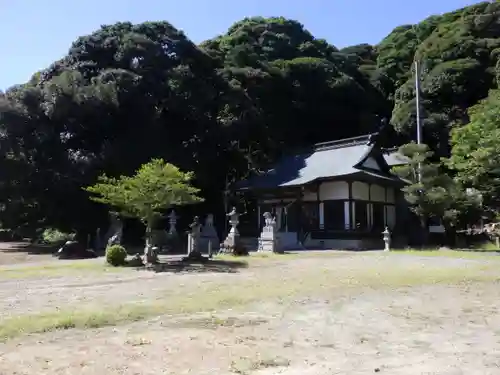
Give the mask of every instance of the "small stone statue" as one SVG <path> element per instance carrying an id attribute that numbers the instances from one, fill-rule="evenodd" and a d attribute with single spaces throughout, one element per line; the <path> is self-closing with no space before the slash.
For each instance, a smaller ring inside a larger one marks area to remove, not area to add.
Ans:
<path id="1" fill-rule="evenodd" d="M 195 216 L 192 223 L 188 226 L 191 228 L 191 234 L 195 235 L 199 235 L 201 231 L 201 224 L 199 221 L 199 217 L 197 216 Z"/>
<path id="2" fill-rule="evenodd" d="M 265 224 L 260 235 L 259 240 L 258 251 L 271 252 L 279 252 L 279 248 L 278 237 L 276 231 L 276 219 L 272 216 L 270 212 L 265 212 L 263 215 Z"/>
<path id="3" fill-rule="evenodd" d="M 266 212 L 263 214 L 265 226 L 265 231 L 269 231 L 273 229 L 273 228 L 276 224 L 276 221 L 271 214 L 272 213 Z"/>

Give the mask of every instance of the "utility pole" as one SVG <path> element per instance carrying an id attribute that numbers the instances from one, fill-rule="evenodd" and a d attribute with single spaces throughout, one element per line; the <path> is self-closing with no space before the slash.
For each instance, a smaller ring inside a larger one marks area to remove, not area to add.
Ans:
<path id="1" fill-rule="evenodd" d="M 419 63 L 416 58 L 414 63 L 415 75 L 415 84 L 416 106 L 416 121 L 417 143 L 419 146 L 422 142 L 422 131 L 420 111 L 420 76 Z M 420 184 L 422 179 L 421 166 L 421 162 L 418 165 L 418 181 Z"/>

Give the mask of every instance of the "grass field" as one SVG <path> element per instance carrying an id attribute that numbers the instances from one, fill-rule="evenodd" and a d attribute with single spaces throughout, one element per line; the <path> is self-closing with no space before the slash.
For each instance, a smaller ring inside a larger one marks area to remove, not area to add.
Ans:
<path id="1" fill-rule="evenodd" d="M 500 349 L 500 333 L 495 324 L 500 323 L 499 304 L 499 257 L 493 254 L 439 251 L 368 252 L 364 253 L 324 251 L 276 255 L 255 254 L 242 260 L 227 256 L 215 258 L 222 267 L 182 271 L 154 272 L 107 267 L 99 260 L 4 266 L 0 267 L 0 338 L 4 339 L 0 347 L 0 374 L 44 373 L 51 374 L 184 374 L 188 369 L 195 374 L 330 374 L 336 372 L 354 374 L 385 370 L 392 374 L 431 373 L 444 368 L 466 370 L 468 374 L 488 374 L 500 365 L 493 352 Z"/>

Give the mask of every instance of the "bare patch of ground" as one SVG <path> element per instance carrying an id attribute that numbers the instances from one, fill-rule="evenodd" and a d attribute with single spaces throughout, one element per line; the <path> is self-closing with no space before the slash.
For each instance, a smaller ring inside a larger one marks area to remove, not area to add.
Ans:
<path id="1" fill-rule="evenodd" d="M 249 258 L 249 267 L 233 274 L 215 273 L 192 274 L 150 273 L 131 270 L 121 273 L 64 275 L 50 279 L 0 280 L 0 312 L 4 324 L 19 315 L 36 320 L 40 311 L 74 310 L 121 312 L 116 307 L 126 303 L 151 308 L 153 315 L 144 317 L 143 321 L 96 329 L 75 329 L 30 335 L 20 334 L 0 345 L 0 374 L 18 374 L 146 375 L 171 374 L 315 375 L 384 373 L 389 374 L 500 374 L 500 274 L 499 261 L 493 257 L 468 259 L 390 254 L 325 253 L 266 259 Z"/>

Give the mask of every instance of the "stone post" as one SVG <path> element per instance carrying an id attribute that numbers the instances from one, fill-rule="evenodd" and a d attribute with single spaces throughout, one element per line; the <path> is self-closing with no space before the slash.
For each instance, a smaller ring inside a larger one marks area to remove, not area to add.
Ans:
<path id="1" fill-rule="evenodd" d="M 383 236 L 384 246 L 384 251 L 388 252 L 390 250 L 391 234 L 387 226 L 384 231 L 383 233 L 382 231 Z"/>

